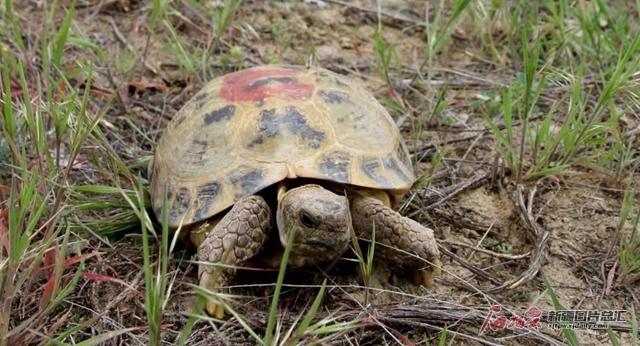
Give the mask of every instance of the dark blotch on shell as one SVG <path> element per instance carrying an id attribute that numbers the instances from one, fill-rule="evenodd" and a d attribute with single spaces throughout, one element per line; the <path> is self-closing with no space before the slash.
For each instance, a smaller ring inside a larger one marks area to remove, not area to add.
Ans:
<path id="1" fill-rule="evenodd" d="M 368 177 L 374 181 L 386 186 L 390 185 L 388 180 L 380 173 L 381 166 L 378 159 L 373 158 L 373 159 L 366 160 L 363 162 L 361 167 L 363 171 Z"/>
<path id="2" fill-rule="evenodd" d="M 401 162 L 407 169 L 411 169 L 412 165 L 404 145 L 400 144 L 396 149 L 396 153 Z"/>
<path id="3" fill-rule="evenodd" d="M 387 171 L 392 171 L 398 178 L 404 182 L 410 182 L 411 178 L 405 174 L 399 166 L 394 157 L 384 157 L 383 162 L 384 166 Z"/>
<path id="4" fill-rule="evenodd" d="M 200 187 L 198 190 L 197 197 L 198 208 L 195 213 L 195 220 L 199 221 L 209 216 L 208 213 L 210 210 L 212 204 L 219 194 L 221 189 L 221 184 L 215 181 L 208 184 Z"/>
<path id="5" fill-rule="evenodd" d="M 295 107 L 292 106 L 285 108 L 284 120 L 289 131 L 293 134 L 300 136 L 307 145 L 308 146 L 315 149 L 319 148 L 321 143 L 325 137 L 325 133 L 314 129 L 309 125 L 305 116 Z"/>
<path id="6" fill-rule="evenodd" d="M 253 148 L 254 146 L 262 144 L 264 141 L 264 139 L 262 135 L 258 136 L 247 145 L 247 148 Z"/>
<path id="7" fill-rule="evenodd" d="M 260 134 L 269 137 L 274 137 L 278 134 L 279 130 L 279 124 L 280 120 L 277 114 L 275 109 L 271 109 L 269 110 L 263 110 L 261 113 L 261 117 L 259 123 L 259 130 Z"/>
<path id="8" fill-rule="evenodd" d="M 203 157 L 208 147 L 208 142 L 204 140 L 195 139 L 192 141 L 192 145 L 189 148 L 187 152 L 190 155 L 194 156 L 196 160 L 201 160 Z"/>
<path id="9" fill-rule="evenodd" d="M 241 191 L 236 193 L 235 197 L 238 199 L 245 196 L 253 194 L 258 191 L 265 187 L 263 181 L 263 173 L 262 169 L 254 169 L 247 172 L 245 168 L 245 173 L 233 175 L 229 177 L 230 182 L 234 185 L 239 185 Z"/>
<path id="10" fill-rule="evenodd" d="M 231 118 L 235 113 L 236 108 L 235 105 L 228 105 L 217 110 L 211 112 L 205 115 L 204 120 L 204 125 L 209 125 L 214 122 L 218 122 L 224 119 L 227 120 Z"/>
<path id="11" fill-rule="evenodd" d="M 337 182 L 341 182 L 346 183 L 350 181 L 349 173 L 349 169 L 351 158 L 351 156 L 344 152 L 334 152 L 321 158 L 319 164 L 319 169 L 322 174 L 332 180 Z"/>
<path id="12" fill-rule="evenodd" d="M 283 109 L 267 109 L 262 111 L 258 127 L 259 135 L 248 144 L 249 149 L 255 145 L 263 143 L 265 138 L 272 138 L 277 136 L 284 127 L 288 132 L 299 137 L 310 147 L 315 149 L 319 148 L 325 137 L 325 133 L 312 128 L 309 124 L 305 116 L 295 107 L 290 106 Z"/>
<path id="13" fill-rule="evenodd" d="M 297 78 L 289 77 L 268 77 L 270 78 L 265 78 L 257 80 L 250 84 L 245 87 L 245 90 L 251 91 L 272 83 L 288 84 L 297 83 L 298 79 Z"/>
<path id="14" fill-rule="evenodd" d="M 189 207 L 190 199 L 190 192 L 185 188 L 180 188 L 177 192 L 174 200 L 169 212 L 169 218 L 172 220 L 176 220 L 180 218 L 185 214 Z M 171 190 L 169 190 L 169 194 L 171 194 Z M 162 208 L 162 206 L 159 207 Z"/>
<path id="15" fill-rule="evenodd" d="M 319 93 L 322 98 L 326 103 L 333 104 L 340 104 L 346 102 L 350 102 L 349 96 L 347 93 L 339 91 L 329 91 L 323 90 L 319 92 Z"/>
<path id="16" fill-rule="evenodd" d="M 192 142 L 193 144 L 198 146 L 205 147 L 208 145 L 208 142 L 204 140 L 202 140 L 194 139 Z"/>

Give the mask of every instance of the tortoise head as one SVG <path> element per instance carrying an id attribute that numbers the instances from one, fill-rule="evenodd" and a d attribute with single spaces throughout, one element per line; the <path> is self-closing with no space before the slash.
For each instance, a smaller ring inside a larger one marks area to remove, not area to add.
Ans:
<path id="1" fill-rule="evenodd" d="M 350 242 L 350 236 L 351 220 L 347 198 L 336 194 L 315 184 L 309 184 L 286 191 L 280 191 L 278 198 L 278 206 L 276 217 L 280 240 L 283 247 L 286 247 L 288 236 L 294 232 L 290 263 L 297 267 L 323 262 L 337 258 L 345 252 Z"/>

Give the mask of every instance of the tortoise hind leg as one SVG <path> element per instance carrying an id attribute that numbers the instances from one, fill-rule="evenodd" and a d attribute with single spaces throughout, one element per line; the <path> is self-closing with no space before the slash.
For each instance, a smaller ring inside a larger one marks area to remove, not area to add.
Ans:
<path id="1" fill-rule="evenodd" d="M 265 200 L 259 196 L 248 196 L 237 201 L 231 209 L 215 226 L 198 248 L 197 257 L 199 261 L 218 263 L 229 265 L 239 265 L 258 254 L 266 242 L 268 233 L 271 227 L 271 211 Z M 222 268 L 218 271 L 216 266 L 200 264 L 199 269 L 200 286 L 215 291 L 225 286 L 229 278 L 234 274 L 235 270 L 231 268 Z M 224 308 L 214 301 L 209 301 L 206 305 L 207 314 L 221 319 L 224 315 Z"/>
<path id="2" fill-rule="evenodd" d="M 354 229 L 358 236 L 365 239 L 371 239 L 372 227 L 375 227 L 375 236 L 376 242 L 385 246 L 376 247 L 376 253 L 380 253 L 384 259 L 394 265 L 412 270 L 417 282 L 427 287 L 432 284 L 432 274 L 440 272 L 439 250 L 432 230 L 384 205 L 380 200 L 367 196 L 356 195 L 351 199 L 350 206 Z"/>

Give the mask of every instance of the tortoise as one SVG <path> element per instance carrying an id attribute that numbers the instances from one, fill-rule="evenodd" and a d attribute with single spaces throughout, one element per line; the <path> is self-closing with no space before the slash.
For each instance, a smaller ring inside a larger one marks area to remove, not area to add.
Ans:
<path id="1" fill-rule="evenodd" d="M 201 262 L 216 262 L 235 266 L 252 265 L 272 266 L 277 264 L 289 236 L 294 234 L 288 267 L 302 267 L 339 259 L 351 245 L 351 229 L 358 237 L 369 239 L 375 230 L 376 253 L 393 265 L 413 273 L 419 283 L 429 287 L 433 271 L 439 271 L 439 253 L 433 231 L 419 223 L 396 212 L 393 208 L 414 183 L 415 177 L 409 154 L 398 129 L 388 112 L 364 87 L 341 75 L 319 67 L 267 65 L 250 68 L 218 77 L 209 82 L 176 113 L 159 141 L 151 167 L 151 198 L 153 210 L 159 219 L 166 194 L 169 227 L 186 232 L 197 249 L 200 286 L 214 290 L 223 288 L 234 270 L 224 269 L 226 275 L 217 275 L 212 266 Z M 213 300 L 206 304 L 207 313 L 222 318 L 225 310 Z"/>

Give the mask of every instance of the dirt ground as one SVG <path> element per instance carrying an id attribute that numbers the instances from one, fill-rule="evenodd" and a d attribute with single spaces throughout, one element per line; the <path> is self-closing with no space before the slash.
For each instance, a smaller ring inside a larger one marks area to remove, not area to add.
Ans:
<path id="1" fill-rule="evenodd" d="M 365 289 L 356 265 L 346 259 L 323 274 L 324 268 L 312 268 L 289 275 L 279 306 L 286 327 L 312 302 L 321 281 L 327 277 L 329 286 L 320 312 L 344 320 L 362 320 L 365 325 L 323 344 L 436 344 L 446 324 L 452 344 L 562 344 L 562 332 L 546 328 L 533 332 L 510 330 L 478 334 L 490 306 L 496 304 L 520 313 L 533 306 L 547 312 L 555 308 L 546 289 L 545 278 L 566 310 L 640 310 L 638 281 L 623 284 L 608 277 L 617 257 L 611 250 L 625 186 L 608 185 L 606 174 L 583 167 L 570 167 L 570 173 L 516 186 L 513 176 L 496 157 L 496 142 L 477 107 L 492 92 L 514 80 L 518 66 L 487 61 L 474 53 L 466 24 L 457 25 L 445 52 L 434 56 L 429 75 L 414 81 L 425 58 L 424 3 L 420 1 L 383 1 L 381 18 L 384 41 L 393 43 L 398 56 L 390 75 L 392 89 L 379 69 L 374 38 L 378 19 L 374 1 L 244 2 L 222 40 L 217 42 L 209 31 L 209 19 L 186 1 L 172 2 L 182 16 L 172 18 L 178 39 L 198 63 L 209 45 L 214 58 L 207 71 L 191 67 L 168 42 L 169 33 L 149 39 L 143 23 L 151 5 L 135 0 L 107 1 L 79 0 L 73 28 L 103 49 L 105 56 L 77 56 L 96 62 L 90 107 L 97 112 L 108 109 L 100 124 L 114 152 L 128 164 L 153 155 L 153 144 L 177 110 L 211 77 L 243 67 L 267 63 L 316 64 L 359 80 L 390 109 L 415 159 L 417 176 L 433 175 L 429 185 L 417 186 L 406 197 L 400 211 L 433 228 L 442 248 L 443 270 L 430 289 L 419 287 L 377 262 L 370 288 Z M 142 265 L 139 231 L 132 229 L 103 241 L 90 237 L 84 244 L 102 254 L 87 261 L 86 271 L 96 274 L 92 279 L 84 279 L 56 316 L 66 317 L 62 325 L 72 325 L 99 315 L 95 325 L 77 334 L 75 340 L 131 326 L 139 328 L 110 340 L 108 344 L 147 344 Z M 196 298 L 190 285 L 197 283 L 197 267 L 189 262 L 194 253 L 191 247 L 180 242 L 172 255 L 169 275 L 173 284 L 163 322 L 165 343 L 173 345 Z M 245 295 L 237 309 L 258 332 L 265 326 L 276 273 L 241 275 L 232 290 Z M 254 344 L 251 338 L 233 317 L 221 323 L 197 322 L 186 344 L 195 345 L 228 344 Z M 78 181 L 108 184 L 114 180 L 89 161 Z M 605 331 L 577 330 L 578 337 L 583 345 L 598 345 L 610 342 Z M 21 12 L 41 16 L 39 2 L 26 1 L 18 7 Z M 38 21 L 23 22 L 29 33 L 38 31 Z M 448 104 L 441 113 L 435 111 L 438 96 Z M 619 332 L 622 344 L 631 343 L 628 333 Z M 79 87 L 87 81 L 80 74 L 72 81 Z M 147 51 L 144 64 L 132 52 Z M 440 165 L 434 166 L 435 155 L 441 155 Z M 83 154 L 91 162 L 90 148 Z M 146 176 L 146 170 L 140 165 L 139 174 Z M 118 279 L 101 280 L 102 276 Z"/>

